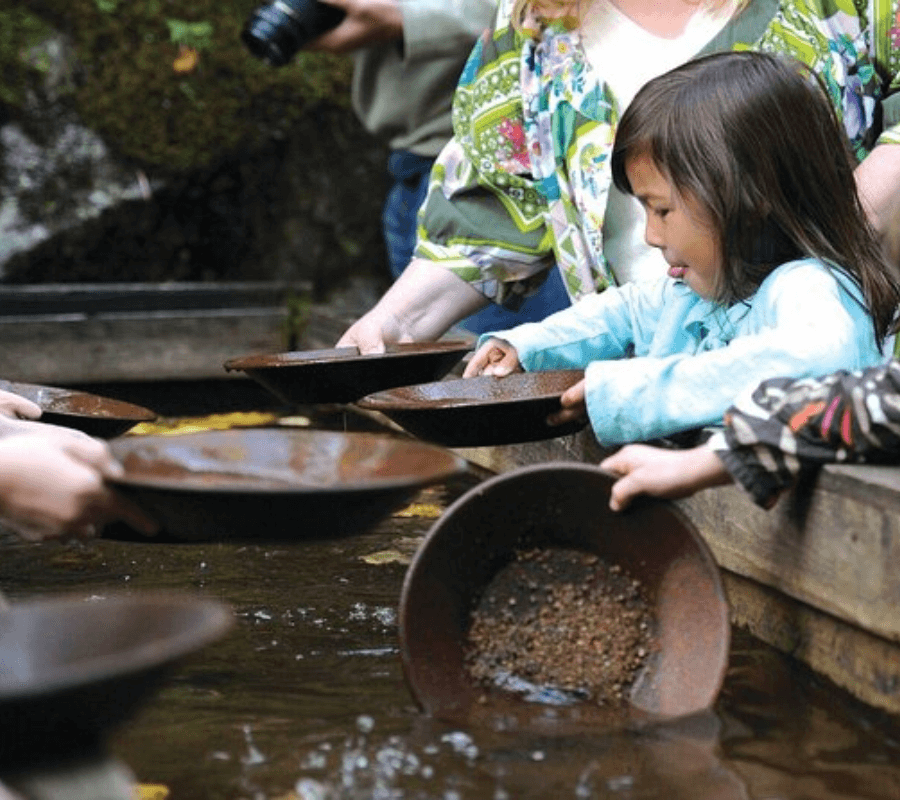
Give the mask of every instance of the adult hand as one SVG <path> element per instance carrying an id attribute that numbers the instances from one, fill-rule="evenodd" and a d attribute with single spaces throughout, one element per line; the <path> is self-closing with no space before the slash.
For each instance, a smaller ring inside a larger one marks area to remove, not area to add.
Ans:
<path id="1" fill-rule="evenodd" d="M 0 438 L 13 435 L 28 434 L 37 434 L 60 443 L 68 440 L 85 441 L 94 441 L 92 437 L 85 433 L 76 429 L 54 424 L 41 422 L 40 420 L 19 418 L 20 417 L 5 417 L 0 414 Z"/>
<path id="2" fill-rule="evenodd" d="M 449 270 L 422 259 L 414 259 L 374 307 L 347 330 L 337 343 L 337 347 L 357 346 L 361 354 L 382 353 L 387 344 L 436 340 L 455 323 L 488 304 L 487 299 L 469 284 Z"/>
<path id="3" fill-rule="evenodd" d="M 0 516 L 25 538 L 34 540 L 69 535 L 80 536 L 91 535 L 98 526 L 121 519 L 136 529 L 148 534 L 154 533 L 159 527 L 139 509 L 106 485 L 104 478 L 121 476 L 122 469 L 105 443 L 92 437 L 65 435 L 53 431 L 18 434 L 0 439 Z"/>
<path id="4" fill-rule="evenodd" d="M 483 375 L 492 375 L 496 377 L 505 377 L 514 372 L 521 372 L 522 368 L 515 348 L 504 340 L 497 338 L 491 338 L 475 352 L 469 361 L 464 371 L 463 377 L 468 378 Z"/>
<path id="5" fill-rule="evenodd" d="M 704 445 L 688 450 L 672 450 L 637 444 L 626 446 L 600 463 L 600 468 L 608 471 L 619 477 L 612 488 L 609 506 L 614 511 L 621 511 L 628 507 L 635 497 L 644 494 L 667 499 L 677 499 L 689 496 L 699 490 L 728 483 L 732 480 L 723 463 L 713 451 Z"/>
<path id="6" fill-rule="evenodd" d="M 587 415 L 585 392 L 585 380 L 582 379 L 564 392 L 560 399 L 561 410 L 550 415 L 547 419 L 547 423 L 553 427 L 577 420 L 585 419 Z"/>
<path id="7" fill-rule="evenodd" d="M 395 0 L 323 0 L 327 4 L 343 10 L 346 16 L 336 27 L 318 37 L 305 47 L 309 50 L 317 50 L 335 53 L 348 53 L 370 45 L 399 40 L 403 38 L 403 18 L 399 3 Z"/>
<path id="8" fill-rule="evenodd" d="M 41 408 L 35 403 L 15 393 L 0 390 L 0 415 L 14 419 L 25 419 L 36 420 L 41 416 L 42 412 Z"/>

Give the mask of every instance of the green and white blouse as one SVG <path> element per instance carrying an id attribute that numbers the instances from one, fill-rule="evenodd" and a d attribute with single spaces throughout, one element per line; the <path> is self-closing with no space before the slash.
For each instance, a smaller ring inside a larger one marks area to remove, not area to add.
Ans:
<path id="1" fill-rule="evenodd" d="M 556 264 L 573 301 L 616 282 L 603 253 L 602 227 L 611 183 L 610 153 L 621 108 L 603 78 L 587 60 L 580 33 L 557 22 L 545 25 L 536 39 L 513 29 L 509 21 L 512 0 L 502 0 L 496 28 L 478 42 L 463 72 L 454 102 L 454 137 L 443 150 L 432 173 L 429 196 L 420 214 L 417 255 L 450 269 L 495 302 L 514 308 L 545 277 L 547 270 Z M 822 78 L 860 160 L 877 144 L 900 142 L 900 0 L 751 0 L 701 52 L 751 49 L 793 56 Z"/>

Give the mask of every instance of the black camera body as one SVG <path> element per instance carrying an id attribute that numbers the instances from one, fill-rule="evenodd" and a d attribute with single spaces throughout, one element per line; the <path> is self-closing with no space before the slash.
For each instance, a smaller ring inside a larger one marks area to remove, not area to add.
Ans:
<path id="1" fill-rule="evenodd" d="M 333 6 L 313 0 L 275 0 L 257 8 L 247 21 L 241 34 L 241 39 L 252 54 L 273 66 L 283 66 L 291 60 L 298 50 L 323 33 L 337 26 L 344 18 L 346 12 Z"/>

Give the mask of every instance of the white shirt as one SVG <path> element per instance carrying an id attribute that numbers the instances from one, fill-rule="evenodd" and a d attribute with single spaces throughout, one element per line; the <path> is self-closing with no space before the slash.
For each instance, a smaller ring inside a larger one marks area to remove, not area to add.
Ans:
<path id="1" fill-rule="evenodd" d="M 689 60 L 721 30 L 732 16 L 734 6 L 730 2 L 713 11 L 701 5 L 680 34 L 673 38 L 665 38 L 647 31 L 622 12 L 609 0 L 594 0 L 581 26 L 584 47 L 591 66 L 605 76 L 612 92 L 621 101 L 620 114 L 646 82 Z M 656 278 L 666 273 L 666 263 L 660 251 L 647 245 L 644 239 L 646 220 L 645 214 L 637 199 L 619 192 L 613 185 L 610 190 L 603 230 L 604 253 L 619 284 L 641 279 Z"/>

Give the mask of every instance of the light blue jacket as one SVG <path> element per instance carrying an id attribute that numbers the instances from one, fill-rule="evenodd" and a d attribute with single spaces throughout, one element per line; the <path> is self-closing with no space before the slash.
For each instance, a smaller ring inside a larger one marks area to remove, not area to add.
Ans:
<path id="1" fill-rule="evenodd" d="M 726 308 L 701 298 L 682 282 L 666 277 L 656 281 L 629 284 L 588 296 L 542 321 L 481 337 L 480 344 L 492 335 L 512 343 L 526 371 L 586 368 L 586 398 L 590 422 L 599 441 L 605 446 L 652 439 L 689 429 L 722 423 L 723 413 L 741 391 L 773 376 L 804 377 L 826 374 L 839 369 L 855 370 L 879 364 L 886 358 L 876 344 L 873 322 L 858 287 L 843 270 L 831 269 L 815 259 L 803 259 L 782 264 L 766 278 L 752 298 Z"/>

